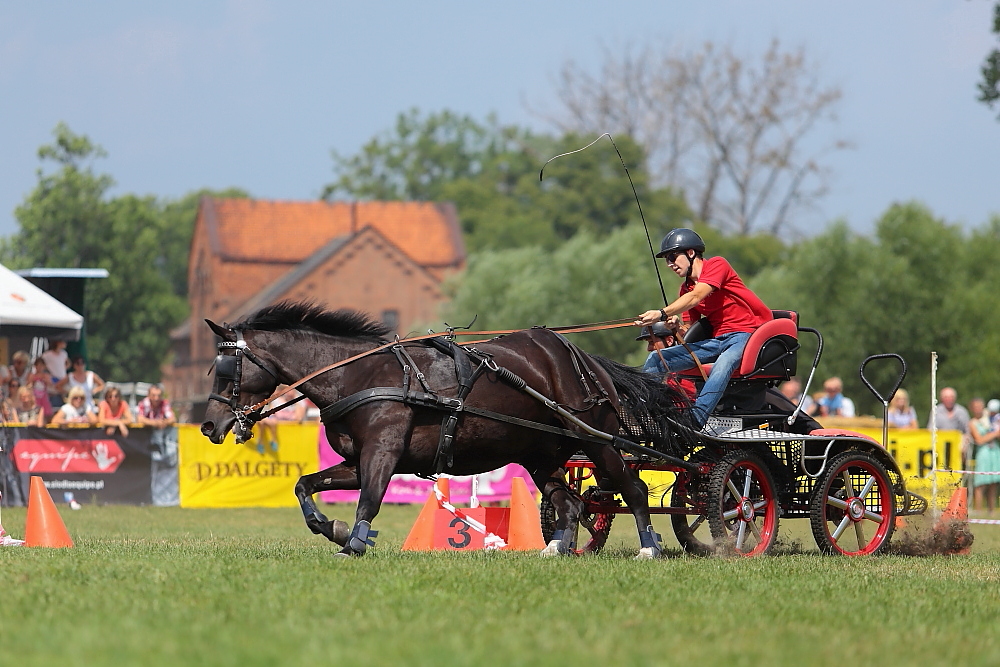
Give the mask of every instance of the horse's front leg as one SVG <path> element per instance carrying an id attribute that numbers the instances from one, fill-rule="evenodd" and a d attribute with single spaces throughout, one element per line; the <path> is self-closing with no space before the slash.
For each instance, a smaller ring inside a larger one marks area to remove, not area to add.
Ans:
<path id="1" fill-rule="evenodd" d="M 324 470 L 301 477 L 295 487 L 295 494 L 298 499 L 306 524 L 314 534 L 321 534 L 331 541 L 341 546 L 346 546 L 350 533 L 350 528 L 346 522 L 338 520 L 330 521 L 317 507 L 312 496 L 318 492 L 330 490 L 355 490 L 361 488 L 356 468 L 342 463 Z"/>
<path id="2" fill-rule="evenodd" d="M 375 441 L 356 441 L 361 454 L 358 469 L 358 475 L 360 483 L 360 494 L 356 514 L 356 521 L 345 546 L 337 555 L 342 556 L 363 555 L 369 546 L 373 546 L 377 531 L 372 530 L 371 522 L 378 513 L 392 476 L 409 440 L 409 420 L 403 428 L 398 422 L 391 428 L 383 430 Z"/>
<path id="3" fill-rule="evenodd" d="M 584 450 L 602 473 L 609 477 L 632 512 L 635 519 L 640 541 L 640 549 L 636 559 L 650 559 L 662 555 L 663 551 L 660 535 L 656 533 L 651 524 L 648 499 L 648 488 L 635 471 L 627 466 L 620 454 L 610 446 L 595 445 L 590 451 Z"/>

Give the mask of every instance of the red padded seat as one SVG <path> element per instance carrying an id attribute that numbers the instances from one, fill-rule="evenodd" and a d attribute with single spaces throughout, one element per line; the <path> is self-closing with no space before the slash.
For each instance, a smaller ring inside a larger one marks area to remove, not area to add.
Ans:
<path id="1" fill-rule="evenodd" d="M 794 350 L 797 345 L 797 313 L 793 311 L 772 311 L 774 319 L 762 325 L 752 333 L 745 346 L 741 362 L 732 375 L 732 379 L 787 379 L 794 371 Z M 701 375 L 697 368 L 681 371 L 679 375 L 700 379 Z M 764 364 L 771 367 L 759 373 L 750 375 Z M 702 364 L 706 374 L 711 372 L 712 364 Z M 792 356 L 790 367 L 788 361 L 783 359 L 789 351 Z"/>

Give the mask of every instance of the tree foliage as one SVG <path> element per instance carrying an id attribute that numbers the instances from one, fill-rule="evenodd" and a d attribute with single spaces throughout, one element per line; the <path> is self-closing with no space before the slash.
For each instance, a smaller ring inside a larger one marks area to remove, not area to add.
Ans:
<path id="1" fill-rule="evenodd" d="M 186 288 L 187 260 L 199 192 L 172 203 L 129 194 L 112 198 L 107 195 L 115 180 L 94 170 L 93 162 L 106 154 L 86 136 L 75 134 L 61 122 L 54 131 L 54 143 L 40 147 L 38 154 L 43 164 L 55 163 L 54 171 L 38 170 L 38 184 L 14 213 L 21 229 L 0 244 L 0 258 L 11 268 L 48 267 L 95 267 L 109 270 L 109 278 L 88 282 L 84 303 L 91 366 L 105 378 L 123 380 L 139 379 L 156 380 L 169 345 L 168 332 L 187 315 Z"/>
<path id="2" fill-rule="evenodd" d="M 467 246 L 472 252 L 535 245 L 551 249 L 582 231 L 599 237 L 639 217 L 632 189 L 611 143 L 603 139 L 590 149 L 554 161 L 545 168 L 545 181 L 539 182 L 539 169 L 550 157 L 578 149 L 595 138 L 571 134 L 555 137 L 535 134 L 514 126 L 501 126 L 492 117 L 484 123 L 446 111 L 424 115 L 415 110 L 400 115 L 393 130 L 368 142 L 356 156 L 334 155 L 336 180 L 324 188 L 324 198 L 343 197 L 390 200 L 409 199 L 455 202 L 459 213 Z M 644 205 L 647 222 L 657 226 L 691 217 L 685 202 L 668 188 L 651 189 L 642 149 L 626 135 L 615 139 Z"/>
<path id="3" fill-rule="evenodd" d="M 724 231 L 745 235 L 760 231 L 775 233 L 790 225 L 795 213 L 814 204 L 826 191 L 823 155 L 848 145 L 838 140 L 816 150 L 806 150 L 807 140 L 823 121 L 833 120 L 833 110 L 842 93 L 837 88 L 824 86 L 802 50 L 785 52 L 775 40 L 758 61 L 739 56 L 730 48 L 708 44 L 687 53 L 647 46 L 617 54 L 606 49 L 601 71 L 593 74 L 570 60 L 562 67 L 557 88 L 560 112 L 546 115 L 561 131 L 587 133 L 610 131 L 631 135 L 646 148 L 654 183 L 683 188 L 700 219 Z"/>
<path id="4" fill-rule="evenodd" d="M 980 94 L 978 99 L 986 104 L 992 109 L 1000 99 L 1000 49 L 994 48 L 987 56 L 981 69 L 982 79 L 978 85 Z M 1000 40 L 1000 0 L 994 5 L 992 31 Z"/>

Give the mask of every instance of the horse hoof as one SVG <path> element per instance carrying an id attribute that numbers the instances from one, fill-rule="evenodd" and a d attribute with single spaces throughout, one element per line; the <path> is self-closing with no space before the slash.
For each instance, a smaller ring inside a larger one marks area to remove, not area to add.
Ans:
<path id="1" fill-rule="evenodd" d="M 348 558 L 360 556 L 361 555 L 346 547 L 338 552 L 334 554 L 334 558 Z"/>
<path id="2" fill-rule="evenodd" d="M 329 540 L 341 546 L 346 546 L 350 535 L 350 529 L 347 523 L 339 520 L 327 521 L 311 521 L 307 522 L 310 529 L 314 534 L 321 534 Z"/>
<path id="3" fill-rule="evenodd" d="M 561 540 L 551 540 L 548 544 L 540 553 L 541 556 L 546 557 L 553 557 L 565 555 L 567 552 L 561 549 Z"/>
<path id="4" fill-rule="evenodd" d="M 653 560 L 658 555 L 652 547 L 641 547 L 637 555 L 633 560 Z"/>

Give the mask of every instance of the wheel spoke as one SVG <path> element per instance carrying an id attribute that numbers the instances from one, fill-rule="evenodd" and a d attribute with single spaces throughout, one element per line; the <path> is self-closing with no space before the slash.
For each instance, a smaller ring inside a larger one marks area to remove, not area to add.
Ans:
<path id="1" fill-rule="evenodd" d="M 845 515 L 843 519 L 840 523 L 837 528 L 832 535 L 833 540 L 837 541 L 848 526 L 851 522 L 850 516 Z"/>
<path id="2" fill-rule="evenodd" d="M 752 479 L 753 473 L 753 469 L 747 468 L 744 482 L 743 497 L 749 497 Z"/>
<path id="3" fill-rule="evenodd" d="M 742 551 L 743 545 L 745 539 L 746 529 L 747 522 L 743 521 L 739 521 L 739 527 L 737 533 L 736 548 L 738 551 Z"/>
<path id="4" fill-rule="evenodd" d="M 762 541 L 762 537 L 760 532 L 755 522 L 751 521 L 749 525 L 758 542 Z"/>
<path id="5" fill-rule="evenodd" d="M 851 497 L 855 497 L 853 486 L 849 472 L 849 468 L 845 467 L 842 473 L 842 477 L 845 483 L 845 490 L 849 498 Z"/>
<path id="6" fill-rule="evenodd" d="M 731 521 L 739 517 L 740 513 L 740 509 L 736 508 L 722 514 L 723 519 L 727 521 Z"/>
<path id="7" fill-rule="evenodd" d="M 858 550 L 860 551 L 864 549 L 867 543 L 864 534 L 863 525 L 861 521 L 856 521 L 854 524 L 856 534 L 858 541 Z"/>
<path id="8" fill-rule="evenodd" d="M 690 524 L 689 529 L 693 533 L 706 519 L 706 515 L 698 515 L 696 519 Z"/>
<path id="9" fill-rule="evenodd" d="M 861 491 L 858 495 L 859 498 L 864 499 L 866 498 L 869 492 L 870 492 L 876 481 L 875 477 L 871 475 L 865 485 Z"/>
<path id="10" fill-rule="evenodd" d="M 883 522 L 883 516 L 880 514 L 866 510 L 864 514 L 864 518 L 865 518 L 880 524 Z"/>
<path id="11" fill-rule="evenodd" d="M 754 509 L 755 511 L 763 509 L 767 507 L 769 503 L 769 501 L 765 499 L 757 502 L 753 504 Z"/>
<path id="12" fill-rule="evenodd" d="M 837 498 L 833 496 L 827 496 L 826 504 L 837 508 L 845 511 L 849 508 L 847 502 L 841 499 Z"/>
<path id="13" fill-rule="evenodd" d="M 741 502 L 743 496 L 742 496 L 730 478 L 726 480 L 727 486 L 734 499 L 737 503 Z"/>

